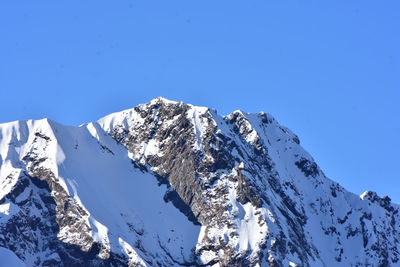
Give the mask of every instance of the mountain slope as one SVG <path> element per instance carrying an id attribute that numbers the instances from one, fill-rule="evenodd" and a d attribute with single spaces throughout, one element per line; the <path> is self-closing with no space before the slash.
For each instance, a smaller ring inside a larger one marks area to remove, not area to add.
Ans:
<path id="1" fill-rule="evenodd" d="M 158 98 L 146 104 L 107 116 L 95 122 L 71 128 L 48 120 L 14 122 L 0 125 L 0 246 L 12 251 L 29 266 L 77 266 L 83 264 L 90 266 L 344 266 L 399 266 L 399 206 L 390 202 L 389 197 L 381 198 L 372 192 L 366 192 L 361 197 L 348 192 L 338 184 L 326 178 L 311 156 L 301 147 L 298 137 L 266 113 L 251 114 L 236 111 L 222 118 L 213 110 Z"/>

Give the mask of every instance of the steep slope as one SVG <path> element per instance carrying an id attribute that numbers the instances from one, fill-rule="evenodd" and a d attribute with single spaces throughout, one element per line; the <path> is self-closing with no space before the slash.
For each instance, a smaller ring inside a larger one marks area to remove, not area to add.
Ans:
<path id="1" fill-rule="evenodd" d="M 0 247 L 0 259 L 1 259 L 0 263 L 0 267 L 11 267 L 9 266 L 18 267 L 25 267 L 26 265 L 11 251 L 7 249 Z"/>
<path id="2" fill-rule="evenodd" d="M 266 113 L 250 114 L 238 110 L 222 118 L 213 110 L 158 98 L 150 102 L 132 109 L 112 114 L 98 121 L 77 127 L 67 127 L 48 120 L 32 121 L 21 121 L 0 125 L 0 246 L 12 251 L 29 266 L 77 266 L 83 264 L 90 266 L 343 266 L 400 266 L 398 261 L 400 245 L 398 205 L 391 203 L 388 197 L 381 198 L 371 191 L 358 196 L 348 192 L 336 183 L 326 178 L 311 156 L 300 145 L 299 138 Z"/>
<path id="3" fill-rule="evenodd" d="M 156 260 L 164 265 L 173 264 L 174 261 L 184 263 L 191 260 L 192 249 L 196 244 L 199 228 L 191 223 L 172 205 L 162 200 L 168 188 L 159 184 L 155 176 L 148 172 L 144 173 L 135 167 L 127 155 L 127 151 L 95 124 L 90 124 L 80 127 L 66 127 L 47 120 L 18 122 L 2 126 L 2 146 L 1 155 L 2 207 L 0 244 L 12 250 L 30 266 L 54 266 L 64 262 L 66 267 L 90 262 L 93 266 L 110 264 L 123 265 L 129 262 L 134 265 L 146 265 L 145 261 L 151 264 Z"/>

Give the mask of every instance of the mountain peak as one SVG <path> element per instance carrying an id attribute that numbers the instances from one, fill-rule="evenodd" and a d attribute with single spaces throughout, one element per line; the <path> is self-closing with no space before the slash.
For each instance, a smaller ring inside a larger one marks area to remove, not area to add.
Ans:
<path id="1" fill-rule="evenodd" d="M 326 177 L 315 161 L 301 146 L 297 136 L 266 113 L 249 113 L 235 111 L 226 116 L 219 116 L 214 110 L 158 97 L 145 104 L 109 115 L 95 122 L 73 127 L 45 121 L 24 121 L 0 125 L 0 246 L 10 250 L 29 266 L 110 266 L 365 266 L 386 266 L 398 264 L 400 245 L 399 222 L 399 206 L 391 203 L 389 197 L 378 197 L 374 192 L 366 192 L 360 198 Z"/>
<path id="2" fill-rule="evenodd" d="M 177 104 L 182 102 L 178 102 L 176 101 L 170 100 L 166 98 L 159 96 L 160 97 L 153 98 L 149 103 L 151 104 L 156 103 L 160 103 L 160 102 L 168 104 Z"/>

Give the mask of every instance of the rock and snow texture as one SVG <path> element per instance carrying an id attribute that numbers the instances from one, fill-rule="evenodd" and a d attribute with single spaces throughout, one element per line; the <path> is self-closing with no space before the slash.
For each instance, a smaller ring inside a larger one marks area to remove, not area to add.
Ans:
<path id="1" fill-rule="evenodd" d="M 312 158 L 300 145 L 299 138 L 269 115 L 264 113 L 252 114 L 236 111 L 226 116 L 220 116 L 212 109 L 156 98 L 150 102 L 131 109 L 109 115 L 98 121 L 76 127 L 64 126 L 50 120 L 22 121 L 0 124 L 0 254 L 16 264 L 30 266 L 325 266 L 400 266 L 399 258 L 400 242 L 398 205 L 391 202 L 389 197 L 380 197 L 369 191 L 360 196 L 354 195 L 326 177 Z M 0 265 L 5 261 L 1 256 Z"/>

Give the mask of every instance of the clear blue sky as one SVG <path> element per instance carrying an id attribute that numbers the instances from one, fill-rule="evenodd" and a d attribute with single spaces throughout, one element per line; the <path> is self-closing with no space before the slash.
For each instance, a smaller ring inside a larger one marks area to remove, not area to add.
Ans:
<path id="1" fill-rule="evenodd" d="M 67 125 L 76 125 L 97 119 L 109 113 L 132 107 L 158 96 L 216 108 L 220 114 L 226 114 L 236 109 L 252 112 L 265 111 L 270 113 L 300 136 L 303 145 L 314 157 L 329 177 L 358 194 L 368 189 L 377 191 L 381 195 L 387 195 L 400 204 L 400 91 L 400 4 L 398 0 L 378 1 L 360 0 L 310 1 L 224 0 L 100 1 L 0 1 L 0 122 L 24 119 L 47 117 Z"/>

